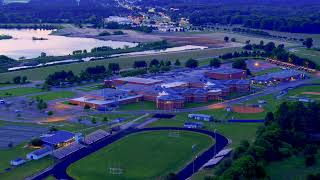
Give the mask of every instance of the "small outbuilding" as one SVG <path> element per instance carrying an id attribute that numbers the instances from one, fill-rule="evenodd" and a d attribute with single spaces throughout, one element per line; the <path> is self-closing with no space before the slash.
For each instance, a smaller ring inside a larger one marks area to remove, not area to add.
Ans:
<path id="1" fill-rule="evenodd" d="M 203 123 L 201 122 L 186 122 L 184 125 L 185 128 L 195 129 L 198 128 L 199 129 L 203 127 Z"/>
<path id="2" fill-rule="evenodd" d="M 199 120 L 206 121 L 213 121 L 213 117 L 211 115 L 201 114 L 190 114 L 189 113 L 188 118 Z"/>
<path id="3" fill-rule="evenodd" d="M 26 154 L 27 159 L 33 160 L 37 160 L 42 158 L 52 153 L 53 151 L 53 149 L 52 148 L 48 146 L 44 146 L 43 148 L 39 149 L 27 154 L 27 156 Z"/>
<path id="4" fill-rule="evenodd" d="M 18 158 L 10 161 L 10 165 L 15 166 L 17 166 L 25 163 L 26 161 L 26 160 L 22 158 Z"/>

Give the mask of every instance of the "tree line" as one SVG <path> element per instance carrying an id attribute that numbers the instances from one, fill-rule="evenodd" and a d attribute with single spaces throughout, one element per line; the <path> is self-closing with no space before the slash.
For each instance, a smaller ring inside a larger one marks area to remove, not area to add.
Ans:
<path id="1" fill-rule="evenodd" d="M 307 167 L 314 166 L 317 162 L 315 157 L 318 152 L 319 146 L 312 140 L 310 135 L 315 134 L 320 132 L 320 103 L 312 103 L 304 104 L 300 102 L 289 103 L 285 102 L 280 105 L 275 113 L 269 112 L 266 115 L 264 125 L 258 129 L 255 140 L 251 143 L 247 141 L 242 141 L 240 145 L 233 152 L 231 159 L 225 161 L 219 165 L 215 174 L 217 179 L 262 179 L 269 178 L 265 168 L 270 162 L 284 160 L 292 156 L 303 156 L 305 160 L 305 166 Z M 318 175 L 310 174 L 308 178 L 314 177 Z"/>

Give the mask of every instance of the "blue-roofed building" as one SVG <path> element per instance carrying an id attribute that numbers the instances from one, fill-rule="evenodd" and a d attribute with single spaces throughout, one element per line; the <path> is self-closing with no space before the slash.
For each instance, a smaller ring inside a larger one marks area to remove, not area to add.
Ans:
<path id="1" fill-rule="evenodd" d="M 17 166 L 25 163 L 26 161 L 26 160 L 22 158 L 18 158 L 10 161 L 10 165 L 15 166 Z"/>
<path id="2" fill-rule="evenodd" d="M 203 123 L 201 122 L 186 122 L 185 124 L 184 122 L 184 127 L 187 128 L 193 129 L 198 128 L 202 128 L 203 127 Z"/>
<path id="3" fill-rule="evenodd" d="M 213 117 L 211 115 L 201 114 L 188 114 L 188 118 L 199 120 L 206 121 L 213 121 Z"/>
<path id="4" fill-rule="evenodd" d="M 75 140 L 75 134 L 71 132 L 67 131 L 60 130 L 62 131 L 57 131 L 51 134 L 46 135 L 46 136 L 41 139 L 44 143 L 44 144 L 49 146 L 52 147 L 60 147 L 68 145 Z"/>

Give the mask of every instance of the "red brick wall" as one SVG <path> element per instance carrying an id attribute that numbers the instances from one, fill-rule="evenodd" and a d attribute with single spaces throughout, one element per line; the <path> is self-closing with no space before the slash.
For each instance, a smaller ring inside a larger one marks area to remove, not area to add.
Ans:
<path id="1" fill-rule="evenodd" d="M 224 74 L 212 72 L 206 72 L 205 75 L 210 78 L 215 79 L 223 80 L 234 79 L 245 79 L 247 76 L 246 71 L 243 71 L 243 72 L 228 74 Z"/>

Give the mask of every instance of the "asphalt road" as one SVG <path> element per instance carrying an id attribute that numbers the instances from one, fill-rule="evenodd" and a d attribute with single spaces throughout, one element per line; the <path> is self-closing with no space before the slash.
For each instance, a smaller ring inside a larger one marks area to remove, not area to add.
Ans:
<path id="1" fill-rule="evenodd" d="M 35 176 L 27 179 L 40 180 L 45 178 L 50 175 L 52 175 L 58 179 L 74 179 L 66 173 L 67 168 L 73 163 L 111 144 L 118 140 L 127 136 L 134 133 L 151 131 L 168 130 L 174 130 L 195 132 L 207 135 L 214 139 L 216 143 L 214 144 L 207 150 L 201 154 L 177 173 L 177 176 L 182 180 L 189 178 L 192 174 L 196 172 L 207 162 L 214 157 L 217 153 L 225 148 L 228 144 L 228 139 L 220 134 L 205 130 L 199 129 L 193 129 L 174 127 L 156 127 L 158 128 L 135 129 L 131 129 L 124 131 L 103 139 L 97 142 L 70 155 L 57 163 L 52 167 L 47 169 L 41 173 Z"/>

